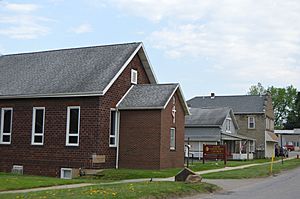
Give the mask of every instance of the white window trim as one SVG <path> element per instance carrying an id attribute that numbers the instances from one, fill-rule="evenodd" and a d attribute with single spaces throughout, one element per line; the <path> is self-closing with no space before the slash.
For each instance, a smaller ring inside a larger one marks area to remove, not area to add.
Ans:
<path id="1" fill-rule="evenodd" d="M 79 146 L 79 141 L 80 125 L 80 106 L 68 106 L 67 109 L 67 119 L 66 136 L 66 146 Z M 78 133 L 76 134 L 70 134 L 69 132 L 70 128 L 69 130 L 70 120 L 70 110 L 72 109 L 78 109 Z M 76 144 L 72 143 L 69 143 L 69 137 L 71 136 L 77 136 L 78 138 L 78 142 Z"/>
<path id="2" fill-rule="evenodd" d="M 137 84 L 138 75 L 137 70 L 133 69 L 131 69 L 131 83 L 133 84 Z M 135 77 L 135 82 L 134 80 Z"/>
<path id="3" fill-rule="evenodd" d="M 176 148 L 176 129 L 174 128 L 170 128 L 170 150 L 175 150 Z M 174 146 L 171 146 L 171 130 L 174 129 Z"/>
<path id="4" fill-rule="evenodd" d="M 0 133 L 0 144 L 11 144 L 12 136 L 11 137 L 12 133 L 12 124 L 13 120 L 12 122 L 13 116 L 13 108 L 2 108 L 1 111 L 1 120 L 0 124 L 1 122 Z M 11 112 L 11 116 L 10 129 L 10 133 L 6 133 L 2 132 L 4 131 L 4 111 L 7 111 L 5 110 L 10 110 Z M 3 136 L 5 135 L 9 135 L 10 137 L 10 141 L 8 142 L 3 142 Z"/>
<path id="5" fill-rule="evenodd" d="M 255 121 L 255 117 L 253 116 L 248 116 L 248 129 L 255 129 L 256 125 Z M 250 118 L 253 118 L 253 127 L 250 127 Z"/>
<path id="6" fill-rule="evenodd" d="M 44 134 L 45 118 L 45 107 L 33 107 L 32 125 L 32 139 L 31 144 L 34 145 L 43 145 L 44 143 Z M 36 115 L 36 110 L 43 110 L 43 122 L 42 133 L 35 133 L 35 129 Z M 42 136 L 42 142 L 40 143 L 35 143 L 34 141 L 34 137 L 37 136 Z"/>
<path id="7" fill-rule="evenodd" d="M 226 133 L 231 133 L 231 127 L 232 119 L 230 118 L 226 118 L 225 123 L 225 129 Z M 229 129 L 226 128 L 229 127 Z"/>
<path id="8" fill-rule="evenodd" d="M 73 173 L 71 172 L 73 172 L 71 168 L 61 168 L 61 173 L 60 178 L 63 179 L 72 179 L 72 177 Z M 70 171 L 71 173 L 71 177 L 69 178 L 65 178 L 63 174 L 64 171 Z"/>
<path id="9" fill-rule="evenodd" d="M 119 128 L 119 120 L 120 116 L 119 112 L 115 109 L 111 109 L 110 114 L 110 124 L 109 139 L 109 147 L 117 147 L 117 143 Z M 111 115 L 112 111 L 115 111 L 115 135 L 112 135 L 111 132 Z M 110 144 L 110 139 L 113 138 L 115 139 L 115 144 Z"/>

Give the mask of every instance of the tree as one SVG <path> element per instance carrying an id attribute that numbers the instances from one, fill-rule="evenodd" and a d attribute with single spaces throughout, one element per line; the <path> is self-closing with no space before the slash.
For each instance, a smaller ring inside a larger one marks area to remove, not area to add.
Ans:
<path id="1" fill-rule="evenodd" d="M 274 121 L 276 129 L 280 129 L 284 128 L 283 124 L 287 121 L 287 118 L 290 113 L 294 110 L 297 93 L 297 89 L 291 85 L 286 87 L 287 88 L 277 88 L 273 86 L 271 86 L 266 89 L 263 87 L 261 83 L 256 84 L 258 85 L 252 86 L 250 88 L 248 94 L 253 95 L 263 95 L 267 93 L 271 94 L 275 117 Z"/>
<path id="2" fill-rule="evenodd" d="M 259 81 L 257 85 L 253 85 L 249 88 L 249 92 L 246 94 L 251 95 L 262 95 L 266 94 L 266 90 L 267 91 L 262 85 Z"/>
<path id="3" fill-rule="evenodd" d="M 289 129 L 300 128 L 300 93 L 299 91 L 295 102 L 295 104 L 294 109 L 288 114 L 287 121 L 284 125 L 285 129 Z"/>
<path id="4" fill-rule="evenodd" d="M 277 88 L 272 86 L 267 89 L 267 93 L 268 92 L 271 94 L 272 98 L 273 106 L 275 117 L 275 121 L 274 121 L 276 128 L 282 129 L 284 127 L 283 124 L 286 123 L 289 113 L 294 110 L 295 106 L 295 102 L 297 94 L 297 89 L 291 85 L 285 88 Z"/>

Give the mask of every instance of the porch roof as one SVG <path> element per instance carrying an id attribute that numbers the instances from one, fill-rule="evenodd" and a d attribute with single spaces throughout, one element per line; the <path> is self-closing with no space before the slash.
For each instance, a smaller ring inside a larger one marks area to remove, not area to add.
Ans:
<path id="1" fill-rule="evenodd" d="M 270 132 L 266 132 L 266 141 L 269 142 L 276 142 L 277 143 L 278 142 L 278 138 L 275 134 L 275 133 Z"/>
<path id="2" fill-rule="evenodd" d="M 234 134 L 222 133 L 222 140 L 231 140 L 235 141 L 240 140 L 248 140 L 255 141 L 255 139 L 240 135 Z"/>

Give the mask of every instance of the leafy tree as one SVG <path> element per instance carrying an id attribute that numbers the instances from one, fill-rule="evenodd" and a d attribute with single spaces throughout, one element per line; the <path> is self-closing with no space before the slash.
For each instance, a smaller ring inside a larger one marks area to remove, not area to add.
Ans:
<path id="1" fill-rule="evenodd" d="M 297 89 L 291 85 L 286 87 L 287 88 L 277 88 L 273 86 L 271 86 L 266 89 L 263 87 L 261 83 L 256 84 L 258 85 L 252 86 L 250 88 L 248 94 L 253 95 L 263 95 L 267 93 L 269 93 L 272 97 L 273 106 L 275 117 L 275 121 L 274 121 L 276 129 L 280 129 L 284 128 L 283 123 L 285 123 L 287 120 L 288 115 L 294 110 L 297 93 Z"/>
<path id="2" fill-rule="evenodd" d="M 288 115 L 287 119 L 287 123 L 285 124 L 284 125 L 285 129 L 289 129 L 300 128 L 300 93 L 299 91 L 296 99 L 294 108 Z"/>
<path id="3" fill-rule="evenodd" d="M 262 85 L 259 81 L 257 85 L 253 85 L 249 88 L 249 92 L 246 94 L 251 95 L 262 95 L 266 94 L 266 90 L 267 91 Z"/>
<path id="4" fill-rule="evenodd" d="M 272 98 L 273 106 L 275 117 L 275 121 L 274 121 L 276 128 L 282 129 L 284 127 L 283 125 L 287 120 L 287 118 L 290 112 L 294 110 L 295 106 L 295 102 L 297 94 L 297 89 L 291 85 L 285 88 L 277 88 L 272 86 L 267 89 L 270 94 L 271 94 Z"/>

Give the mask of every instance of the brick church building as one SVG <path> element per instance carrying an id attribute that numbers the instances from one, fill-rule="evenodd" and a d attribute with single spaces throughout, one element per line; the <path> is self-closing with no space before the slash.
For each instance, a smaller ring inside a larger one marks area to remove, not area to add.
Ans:
<path id="1" fill-rule="evenodd" d="M 125 168 L 158 169 L 174 167 L 183 167 L 184 161 L 184 125 L 185 117 L 189 112 L 179 84 L 158 84 L 142 43 L 130 43 L 38 52 L 6 55 L 0 56 L 0 171 L 9 172 L 13 169 L 19 168 L 26 174 L 57 176 L 66 177 L 79 169 Z"/>

